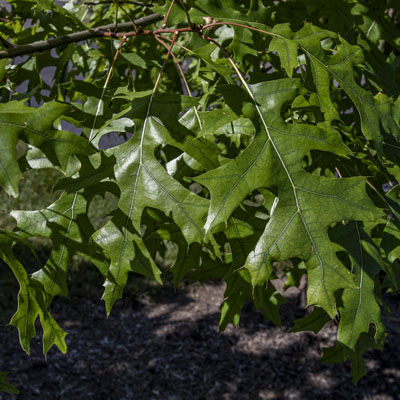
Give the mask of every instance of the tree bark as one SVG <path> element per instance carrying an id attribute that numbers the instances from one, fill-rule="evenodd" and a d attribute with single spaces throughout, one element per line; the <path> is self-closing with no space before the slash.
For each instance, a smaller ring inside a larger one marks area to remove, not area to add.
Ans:
<path id="1" fill-rule="evenodd" d="M 40 41 L 25 45 L 20 46 L 7 50 L 0 51 L 0 59 L 8 58 L 12 58 L 38 52 L 40 52 L 57 47 L 98 37 L 103 37 L 108 32 L 126 32 L 134 29 L 134 26 L 132 22 L 127 22 L 123 23 L 119 23 L 118 25 L 112 24 L 101 26 L 78 32 L 73 33 L 63 36 L 49 39 L 45 41 Z M 142 27 L 162 20 L 163 16 L 159 14 L 151 14 L 151 15 L 137 19 L 133 21 L 136 26 Z"/>

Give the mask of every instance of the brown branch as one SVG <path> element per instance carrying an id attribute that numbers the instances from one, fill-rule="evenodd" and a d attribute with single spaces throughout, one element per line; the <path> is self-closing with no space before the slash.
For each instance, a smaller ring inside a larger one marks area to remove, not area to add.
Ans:
<path id="1" fill-rule="evenodd" d="M 114 32 L 105 32 L 103 36 L 108 37 L 120 38 L 125 36 L 128 37 L 140 35 L 154 35 L 166 33 L 171 33 L 180 32 L 178 33 L 187 32 L 191 32 L 195 31 L 195 29 L 190 27 L 186 27 L 182 28 L 161 28 L 153 30 L 143 30 L 139 32 L 116 33 Z"/>
<path id="2" fill-rule="evenodd" d="M 194 54 L 194 52 L 186 47 L 177 42 L 175 42 L 174 45 L 175 45 L 182 49 L 191 54 Z M 168 41 L 171 42 L 172 42 L 172 39 L 168 38 L 170 37 L 162 36 L 163 39 Z"/>
<path id="3" fill-rule="evenodd" d="M 171 55 L 174 44 L 177 38 L 178 38 L 179 32 L 177 29 L 174 33 L 170 47 L 168 48 L 168 52 L 165 59 L 161 69 L 159 73 L 157 78 L 156 83 L 153 89 L 153 95 L 155 94 L 158 88 L 161 77 L 163 72 L 165 68 L 170 55 Z"/>
<path id="4" fill-rule="evenodd" d="M 199 33 L 199 34 L 203 39 L 207 40 L 212 43 L 216 45 L 224 54 L 227 59 L 231 62 L 231 65 L 233 62 L 233 66 L 235 70 L 240 76 L 242 75 L 240 71 L 236 71 L 237 67 L 236 65 L 231 58 L 231 56 L 229 52 L 221 45 L 215 40 L 214 39 L 203 34 Z"/>
<path id="5" fill-rule="evenodd" d="M 172 8 L 174 4 L 175 0 L 172 0 L 168 10 L 166 14 L 165 18 L 162 25 L 162 28 L 166 28 L 167 22 L 169 18 Z"/>
<path id="6" fill-rule="evenodd" d="M 151 3 L 150 5 L 142 2 L 125 0 L 118 0 L 118 4 L 129 4 L 141 6 L 146 7 L 151 7 L 152 5 Z M 84 5 L 93 6 L 113 3 L 113 0 L 104 0 L 100 1 L 96 1 L 98 2 L 90 1 L 86 1 L 83 3 Z"/>
<path id="7" fill-rule="evenodd" d="M 171 46 L 169 49 L 168 45 L 161 39 L 160 35 L 156 35 L 155 37 L 165 48 L 169 50 L 171 48 L 171 55 L 173 58 L 175 64 L 181 76 L 189 96 L 193 97 L 192 93 L 184 72 L 179 62 L 179 61 L 173 52 L 173 48 L 174 44 L 178 44 L 172 39 L 163 37 L 163 39 L 167 39 L 171 42 Z M 194 106 L 193 109 L 199 124 L 200 130 L 204 129 L 203 128 L 203 125 L 196 106 Z"/>
<path id="8" fill-rule="evenodd" d="M 63 36 L 49 39 L 46 41 L 40 41 L 25 45 L 20 46 L 14 49 L 0 51 L 0 59 L 16 57 L 43 51 L 57 47 L 99 37 L 110 36 L 114 37 L 116 28 L 115 24 L 109 24 L 82 31 L 73 33 Z M 162 20 L 163 16 L 159 14 L 151 14 L 151 15 L 134 20 L 136 26 L 145 26 Z M 118 31 L 121 32 L 129 31 L 135 28 L 131 22 L 126 22 L 124 23 L 118 24 Z M 118 37 L 126 36 L 122 33 Z"/>
<path id="9" fill-rule="evenodd" d="M 192 94 L 186 78 L 181 66 L 177 58 L 173 52 L 171 50 L 171 55 L 180 74 L 184 83 L 186 89 L 190 97 L 192 97 Z M 167 50 L 169 50 L 169 46 L 159 37 L 161 36 L 156 35 L 155 37 L 157 41 L 163 45 Z M 172 45 L 177 43 L 172 43 L 172 39 L 171 41 Z"/>

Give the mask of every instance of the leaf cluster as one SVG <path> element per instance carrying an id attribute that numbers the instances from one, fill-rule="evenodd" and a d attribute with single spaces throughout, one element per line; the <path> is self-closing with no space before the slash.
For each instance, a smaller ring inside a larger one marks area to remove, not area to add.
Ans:
<path id="1" fill-rule="evenodd" d="M 107 315 L 122 296 L 129 273 L 140 274 L 161 283 L 163 274 L 172 273 L 175 287 L 185 280 L 223 279 L 227 286 L 221 308 L 220 330 L 229 323 L 238 324 L 242 307 L 249 300 L 273 323 L 280 325 L 279 306 L 288 300 L 274 287 L 274 279 L 286 279 L 285 289 L 307 280 L 307 315 L 294 323 L 293 331 L 311 330 L 317 332 L 333 320 L 338 324 L 337 344 L 324 350 L 323 362 L 352 361 L 352 377 L 356 383 L 366 372 L 361 356 L 369 348 L 382 348 L 386 335 L 382 315 L 385 294 L 398 293 L 400 282 L 400 163 L 400 0 L 331 0 L 320 3 L 311 0 L 263 1 L 204 0 L 135 2 L 97 2 L 69 1 L 62 6 L 51 0 L 12 0 L 0 10 L 0 33 L 5 50 L 112 23 L 119 25 L 156 12 L 167 17 L 150 28 L 136 26 L 132 35 L 115 34 L 59 47 L 13 60 L 0 59 L 0 186 L 9 196 L 18 197 L 21 179 L 32 170 L 51 169 L 59 172 L 54 188 L 59 198 L 42 209 L 6 210 L 15 222 L 15 229 L 0 231 L 0 257 L 8 264 L 19 283 L 18 308 L 10 323 L 18 329 L 22 347 L 29 353 L 37 317 L 43 328 L 43 348 L 45 353 L 54 345 L 66 353 L 65 333 L 49 312 L 54 296 L 68 296 L 67 276 L 72 255 L 84 256 L 98 268 L 104 279 L 104 299 Z M 47 263 L 30 275 L 11 249 L 19 242 L 28 246 L 35 236 L 51 239 L 52 251 Z M 90 205 L 107 195 L 119 200 L 99 225 L 88 213 Z M 160 262 L 173 245 L 177 250 L 167 271 Z M 2 390 L 11 390 L 3 372 L 0 382 Z"/>

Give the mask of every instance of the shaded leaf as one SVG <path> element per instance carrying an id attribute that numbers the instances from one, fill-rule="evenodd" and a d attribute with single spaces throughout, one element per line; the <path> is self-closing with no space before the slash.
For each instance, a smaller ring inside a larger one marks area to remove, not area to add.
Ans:
<path id="1" fill-rule="evenodd" d="M 47 308 L 47 294 L 45 289 L 42 284 L 29 277 L 24 267 L 15 256 L 12 250 L 13 243 L 20 240 L 17 235 L 3 231 L 0 234 L 0 257 L 8 264 L 19 283 L 20 289 L 18 296 L 18 308 L 9 323 L 18 329 L 20 342 L 23 349 L 29 354 L 30 352 L 30 340 L 36 336 L 35 321 L 39 315 L 43 331 L 43 350 L 45 355 L 53 345 L 56 345 L 62 353 L 66 353 L 67 349 L 65 341 L 66 332 L 63 331 L 51 315 Z"/>
<path id="2" fill-rule="evenodd" d="M 19 392 L 7 379 L 8 373 L 4 372 L 0 372 L 0 392 L 4 392 L 10 394 L 18 394 Z"/>
<path id="3" fill-rule="evenodd" d="M 289 65 L 288 57 L 293 60 L 296 52 L 295 47 L 299 46 L 304 52 L 309 60 L 312 71 L 317 92 L 320 102 L 321 109 L 325 114 L 327 120 L 340 119 L 333 103 L 330 88 L 331 80 L 335 79 L 352 101 L 357 109 L 360 116 L 361 128 L 366 138 L 374 141 L 378 154 L 382 157 L 382 142 L 381 125 L 386 132 L 395 136 L 400 141 L 400 128 L 395 124 L 391 115 L 392 100 L 383 94 L 377 94 L 374 98 L 371 93 L 360 87 L 356 82 L 353 73 L 349 73 L 358 64 L 364 60 L 361 47 L 352 46 L 333 32 L 322 30 L 310 24 L 306 24 L 300 31 L 293 33 L 288 24 L 274 26 L 274 31 L 276 35 L 271 43 L 274 48 L 279 48 L 283 65 Z M 327 38 L 339 39 L 340 43 L 332 55 L 326 55 L 320 42 Z M 292 62 L 291 67 L 296 63 Z"/>
<path id="4" fill-rule="evenodd" d="M 376 275 L 381 269 L 380 265 L 382 262 L 379 251 L 365 232 L 362 226 L 359 222 L 351 222 L 345 226 L 341 224 L 335 228 L 333 235 L 333 239 L 341 245 L 349 255 L 352 265 L 352 272 L 355 276 L 355 282 L 358 288 L 345 288 L 341 297 L 341 306 L 339 306 L 340 321 L 338 331 L 338 341 L 350 348 L 353 349 L 362 333 L 368 333 L 371 324 L 374 326 L 376 331 L 374 337 L 377 342 L 382 341 L 385 336 L 385 328 L 382 321 L 381 312 L 374 293 Z"/>
<path id="5" fill-rule="evenodd" d="M 93 243 L 88 244 L 90 238 L 94 230 L 87 216 L 87 201 L 83 194 L 78 192 L 74 192 L 69 194 L 65 193 L 55 202 L 45 209 L 36 211 L 12 211 L 11 215 L 16 219 L 18 229 L 24 237 L 37 236 L 47 237 L 51 239 L 53 246 L 51 254 L 44 267 L 39 270 L 32 275 L 31 280 L 38 282 L 45 288 L 48 297 L 46 298 L 47 306 L 56 295 L 68 296 L 67 283 L 67 274 L 70 258 L 74 254 L 83 254 L 93 260 L 99 259 L 97 264 L 101 262 L 101 256 L 97 254 L 97 250 Z"/>
<path id="6" fill-rule="evenodd" d="M 317 334 L 330 320 L 331 322 L 331 317 L 320 307 L 314 307 L 313 311 L 305 317 L 302 318 L 295 321 L 294 325 L 289 332 L 312 331 Z"/>
<path id="7" fill-rule="evenodd" d="M 161 96 L 162 102 L 152 96 L 139 99 L 134 109 L 136 132 L 129 141 L 110 151 L 116 159 L 115 174 L 116 181 L 121 190 L 121 195 L 118 205 L 120 212 L 94 235 L 94 239 L 105 251 L 112 262 L 105 283 L 104 298 L 108 314 L 117 299 L 121 297 L 129 271 L 137 272 L 155 279 L 160 282 L 160 273 L 141 238 L 140 231 L 142 213 L 145 207 L 151 207 L 165 213 L 177 224 L 188 244 L 201 241 L 203 237 L 202 225 L 208 206 L 208 200 L 196 195 L 174 180 L 160 164 L 154 154 L 154 150 L 159 144 L 170 143 L 185 150 L 196 158 L 205 153 L 203 143 L 184 135 L 188 130 L 178 122 L 177 115 L 171 110 L 193 104 L 193 100 L 181 96 L 167 95 Z M 204 163 L 213 162 L 210 157 L 200 158 Z"/>

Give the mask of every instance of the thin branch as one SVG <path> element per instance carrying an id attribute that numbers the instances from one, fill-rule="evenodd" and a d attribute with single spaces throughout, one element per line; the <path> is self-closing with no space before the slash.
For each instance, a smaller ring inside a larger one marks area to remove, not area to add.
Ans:
<path id="1" fill-rule="evenodd" d="M 169 19 L 170 14 L 175 1 L 176 0 L 172 0 L 168 10 L 167 12 L 164 20 L 162 26 L 163 29 L 166 28 L 168 19 Z"/>
<path id="2" fill-rule="evenodd" d="M 186 14 L 187 18 L 188 25 L 193 28 L 195 27 L 195 26 L 192 22 L 190 18 L 189 12 L 188 11 L 183 1 L 184 0 L 179 0 L 179 2 L 181 5 Z"/>
<path id="3" fill-rule="evenodd" d="M 132 24 L 134 28 L 135 32 L 138 32 L 142 29 L 136 25 L 130 14 L 126 11 L 124 7 L 122 7 L 121 2 L 117 0 L 113 0 L 116 6 L 116 24 L 115 22 L 116 28 L 118 24 L 117 19 L 118 21 L 118 9 L 119 7 L 128 18 Z M 117 30 L 117 28 L 115 29 Z"/>
<path id="4" fill-rule="evenodd" d="M 171 50 L 171 55 L 180 74 L 184 83 L 186 89 L 190 97 L 194 97 L 193 96 L 188 83 L 185 75 L 179 62 L 179 61 L 173 52 Z M 202 129 L 202 123 L 196 107 L 194 106 L 193 108 L 197 119 L 199 124 L 200 130 Z M 159 35 L 154 37 L 167 49 L 169 49 L 168 45 L 161 39 Z M 172 42 L 172 40 L 168 38 L 171 42 Z M 172 47 L 173 45 L 175 43 L 172 43 Z"/>
<path id="5" fill-rule="evenodd" d="M 118 30 L 118 12 L 119 6 L 117 2 L 115 1 L 117 0 L 113 0 L 113 2 L 116 6 L 115 17 L 115 29 Z M 137 25 L 133 24 L 134 30 L 137 31 L 136 26 Z"/>
<path id="6" fill-rule="evenodd" d="M 161 69 L 159 73 L 157 78 L 156 83 L 153 90 L 153 95 L 155 94 L 158 88 L 159 83 L 163 72 L 165 68 L 170 55 L 171 55 L 174 44 L 179 35 L 179 31 L 176 30 L 174 33 L 170 47 L 168 48 L 168 52 Z"/>
<path id="7" fill-rule="evenodd" d="M 104 32 L 103 36 L 108 37 L 120 38 L 124 36 L 128 37 L 140 35 L 154 35 L 166 33 L 171 33 L 180 32 L 178 33 L 187 32 L 191 32 L 195 31 L 193 28 L 189 27 L 185 27 L 183 28 L 162 28 L 151 30 L 143 30 L 140 32 L 130 32 L 122 33 L 108 32 Z"/>
<path id="8" fill-rule="evenodd" d="M 99 115 L 100 110 L 103 98 L 111 76 L 114 68 L 115 63 L 122 48 L 122 47 L 126 40 L 126 36 L 122 38 L 121 42 L 113 58 L 113 60 L 108 72 L 105 83 L 104 83 L 102 92 L 97 107 L 94 120 L 92 126 L 91 131 L 89 137 L 89 142 L 91 142 L 95 139 L 96 135 L 92 138 L 94 131 L 98 115 Z"/>
<path id="9" fill-rule="evenodd" d="M 82 31 L 73 33 L 63 36 L 49 39 L 46 41 L 40 41 L 25 45 L 20 46 L 14 49 L 0 51 L 0 59 L 17 57 L 37 52 L 41 52 L 53 48 L 94 38 L 108 36 L 113 36 L 114 38 L 116 28 L 115 24 L 109 24 Z M 145 26 L 159 21 L 163 19 L 163 16 L 159 14 L 151 14 L 151 15 L 134 20 L 136 26 Z M 121 32 L 129 31 L 135 28 L 131 22 L 126 22 L 124 23 L 118 24 L 118 31 Z M 126 36 L 122 33 L 116 37 L 121 37 Z"/>
<path id="10" fill-rule="evenodd" d="M 209 37 L 199 32 L 197 33 L 203 38 L 214 44 L 223 52 L 225 56 L 229 61 L 234 69 L 240 80 L 243 85 L 251 98 L 261 118 L 263 118 L 261 112 L 257 103 L 254 97 L 254 95 L 240 70 L 239 69 L 229 53 L 225 48 L 212 38 Z"/>
<path id="11" fill-rule="evenodd" d="M 175 45 L 182 49 L 191 54 L 194 54 L 194 52 L 186 47 L 177 42 L 175 42 L 174 45 Z M 166 36 L 162 36 L 162 38 L 170 42 L 172 42 L 172 39 Z"/>
<path id="12" fill-rule="evenodd" d="M 3 44 L 6 49 L 14 49 L 15 47 L 16 46 L 9 42 L 7 40 L 0 36 L 0 40 L 2 44 Z"/>
<path id="13" fill-rule="evenodd" d="M 335 166 L 335 170 L 339 178 L 343 178 L 340 172 L 340 170 L 336 167 Z"/>
<path id="14" fill-rule="evenodd" d="M 118 4 L 129 4 L 136 5 L 144 7 L 150 7 L 153 5 L 151 4 L 135 1 L 123 0 L 118 0 Z M 83 4 L 83 5 L 94 6 L 98 5 L 107 4 L 113 3 L 113 0 L 105 0 L 101 1 L 96 1 L 98 2 L 90 1 L 85 1 Z"/>
<path id="15" fill-rule="evenodd" d="M 207 40 L 217 46 L 224 54 L 229 61 L 230 61 L 233 66 L 233 67 L 239 76 L 240 77 L 242 76 L 241 72 L 238 69 L 236 65 L 231 58 L 231 56 L 229 52 L 215 40 L 214 39 L 203 34 L 199 33 L 202 38 Z"/>

